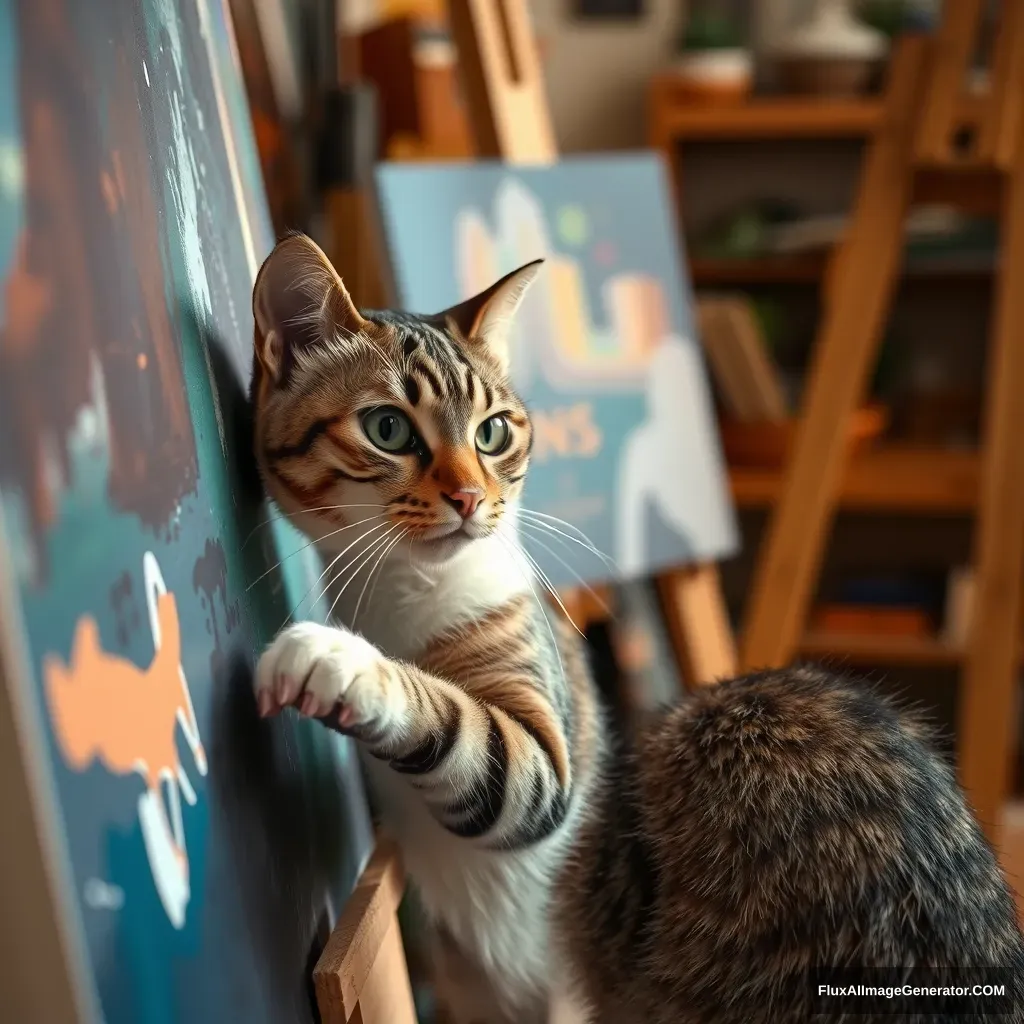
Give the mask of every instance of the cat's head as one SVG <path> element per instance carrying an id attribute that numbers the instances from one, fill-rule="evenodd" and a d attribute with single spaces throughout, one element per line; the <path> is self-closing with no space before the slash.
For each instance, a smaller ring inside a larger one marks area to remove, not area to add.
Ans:
<path id="1" fill-rule="evenodd" d="M 253 387 L 256 455 L 268 492 L 304 532 L 333 550 L 396 542 L 396 553 L 435 564 L 498 530 L 524 485 L 533 430 L 525 406 L 512 387 L 508 375 L 508 336 L 512 317 L 539 266 L 539 261 L 513 272 L 477 296 L 438 314 L 424 317 L 388 312 L 359 312 L 326 255 L 307 237 L 293 234 L 281 241 L 263 264 L 254 287 L 255 349 Z"/>

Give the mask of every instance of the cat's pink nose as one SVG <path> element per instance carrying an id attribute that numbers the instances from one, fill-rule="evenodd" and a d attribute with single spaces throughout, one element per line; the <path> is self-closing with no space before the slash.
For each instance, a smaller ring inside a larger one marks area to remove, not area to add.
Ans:
<path id="1" fill-rule="evenodd" d="M 443 494 L 444 498 L 457 510 L 463 519 L 467 519 L 473 515 L 482 500 L 483 494 L 479 489 L 465 489 Z"/>

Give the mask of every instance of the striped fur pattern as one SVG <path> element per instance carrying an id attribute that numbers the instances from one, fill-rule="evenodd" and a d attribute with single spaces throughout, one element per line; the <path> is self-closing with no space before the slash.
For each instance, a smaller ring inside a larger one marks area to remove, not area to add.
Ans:
<path id="1" fill-rule="evenodd" d="M 437 929 L 437 959 L 453 1024 L 596 1024 L 806 1020 L 810 1014 L 808 970 L 843 963 L 990 967 L 1024 976 L 1024 947 L 1008 890 L 948 768 L 933 754 L 921 726 L 857 684 L 807 669 L 761 674 L 700 691 L 657 718 L 630 751 L 608 740 L 579 639 L 540 599 L 516 538 L 518 501 L 532 443 L 529 416 L 507 380 L 506 329 L 535 267 L 525 267 L 476 298 L 434 317 L 357 311 L 323 254 L 307 239 L 295 235 L 282 241 L 262 269 L 254 294 L 256 455 L 270 495 L 320 545 L 336 626 L 300 622 L 284 630 L 260 659 L 256 680 L 258 708 L 269 716 L 288 706 L 357 738 L 385 822 L 401 844 L 410 876 Z"/>

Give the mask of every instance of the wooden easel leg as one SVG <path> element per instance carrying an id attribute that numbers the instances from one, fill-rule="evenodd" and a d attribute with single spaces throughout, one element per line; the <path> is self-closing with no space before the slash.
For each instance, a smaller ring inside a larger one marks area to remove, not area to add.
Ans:
<path id="1" fill-rule="evenodd" d="M 1008 787 L 1009 760 L 1016 731 L 1014 694 L 1017 678 L 1021 613 L 1021 581 L 1024 577 L 1024 288 L 1024 142 L 1021 138 L 1004 197 L 1001 258 L 992 346 L 990 350 L 980 499 L 975 542 L 976 594 L 961 686 L 959 739 L 961 780 L 981 824 L 992 841 L 998 837 L 1000 818 Z"/>
<path id="2" fill-rule="evenodd" d="M 313 976 L 319 1011 L 324 1024 L 415 1024 L 416 1014 L 397 914 L 404 888 L 404 875 L 397 849 L 392 843 L 380 841 L 350 897 L 314 969 Z"/>
<path id="3" fill-rule="evenodd" d="M 912 193 L 912 139 L 918 93 L 925 62 L 926 44 L 922 38 L 905 39 L 894 58 L 883 121 L 871 145 L 841 258 L 842 276 L 832 282 L 790 466 L 753 581 L 742 660 L 747 669 L 788 664 L 797 650 L 846 466 L 848 422 L 862 396 L 883 331 L 902 259 L 904 224 Z"/>
<path id="4" fill-rule="evenodd" d="M 547 163 L 558 158 L 536 47 L 529 30 L 528 10 L 525 0 L 449 0 L 449 16 L 470 101 L 469 111 L 477 149 L 481 156 L 497 157 L 513 164 Z M 735 656 L 715 566 L 665 574 L 657 580 L 682 676 L 692 681 L 705 682 L 735 674 Z M 601 609 L 581 590 L 561 592 L 562 603 L 580 629 L 601 616 Z"/>
<path id="5" fill-rule="evenodd" d="M 674 651 L 685 682 L 688 686 L 707 685 L 735 675 L 737 658 L 730 624 L 721 589 L 718 568 L 713 563 L 661 574 L 656 580 Z"/>

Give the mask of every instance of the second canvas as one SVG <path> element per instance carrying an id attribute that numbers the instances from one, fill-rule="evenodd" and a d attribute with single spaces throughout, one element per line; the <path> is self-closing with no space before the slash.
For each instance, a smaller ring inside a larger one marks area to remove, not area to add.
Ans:
<path id="1" fill-rule="evenodd" d="M 536 442 L 523 504 L 553 525 L 561 518 L 581 530 L 616 563 L 619 576 L 631 577 L 689 563 L 718 560 L 735 552 L 737 536 L 710 395 L 661 163 L 655 155 L 642 155 L 570 159 L 548 167 L 513 168 L 497 163 L 381 165 L 377 183 L 388 253 L 401 307 L 420 313 L 434 312 L 474 294 L 522 264 L 542 257 L 546 262 L 519 312 L 512 339 L 513 379 L 531 408 Z M 523 541 L 556 586 L 616 576 L 605 563 L 565 537 L 524 528 Z"/>

